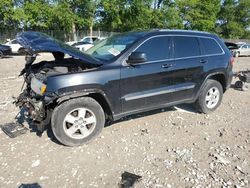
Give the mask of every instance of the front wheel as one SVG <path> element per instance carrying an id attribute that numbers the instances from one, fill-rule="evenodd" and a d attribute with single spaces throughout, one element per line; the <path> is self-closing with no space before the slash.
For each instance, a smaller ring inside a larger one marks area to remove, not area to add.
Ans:
<path id="1" fill-rule="evenodd" d="M 104 126 L 105 122 L 105 117 L 104 112 L 102 108 L 98 102 L 93 99 L 89 97 L 78 98 L 72 99 L 63 103 L 57 107 L 55 109 L 52 115 L 52 130 L 56 138 L 63 144 L 69 146 L 78 146 L 83 144 L 89 141 L 95 137 L 100 133 Z"/>
<path id="2" fill-rule="evenodd" d="M 223 90 L 222 86 L 218 81 L 214 80 L 208 79 L 205 84 L 196 102 L 196 106 L 199 111 L 203 113 L 208 113 L 212 112 L 218 108 L 221 103 L 223 95 Z"/>

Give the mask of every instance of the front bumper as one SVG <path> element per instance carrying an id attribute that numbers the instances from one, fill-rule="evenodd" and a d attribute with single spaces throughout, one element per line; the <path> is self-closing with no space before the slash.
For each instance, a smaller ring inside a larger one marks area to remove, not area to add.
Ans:
<path id="1" fill-rule="evenodd" d="M 20 94 L 18 98 L 16 98 L 15 102 L 14 102 L 16 106 L 17 106 L 20 108 L 25 108 L 27 113 L 26 114 L 32 121 L 41 122 L 46 118 L 46 114 L 44 102 L 42 100 L 38 100 L 34 98 L 31 98 L 27 93 L 27 91 L 24 91 L 24 92 Z"/>

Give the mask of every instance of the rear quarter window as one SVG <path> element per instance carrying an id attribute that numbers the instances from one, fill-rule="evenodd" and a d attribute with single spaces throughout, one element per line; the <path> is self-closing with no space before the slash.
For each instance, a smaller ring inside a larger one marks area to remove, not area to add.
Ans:
<path id="1" fill-rule="evenodd" d="M 204 53 L 202 54 L 207 55 L 220 54 L 224 53 L 223 52 L 221 48 L 217 42 L 213 39 L 209 38 L 200 38 L 200 40 L 202 44 L 204 49 Z"/>

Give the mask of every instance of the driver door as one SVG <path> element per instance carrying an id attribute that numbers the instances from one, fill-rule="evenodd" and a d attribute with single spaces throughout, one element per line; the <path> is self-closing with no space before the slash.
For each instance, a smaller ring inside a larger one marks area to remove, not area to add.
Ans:
<path id="1" fill-rule="evenodd" d="M 140 45 L 134 52 L 142 52 L 146 54 L 147 60 L 146 62 L 130 65 L 127 64 L 121 68 L 121 92 L 122 112 L 129 112 L 138 111 L 155 107 L 170 102 L 172 97 L 170 92 L 173 81 L 173 76 L 171 71 L 173 64 L 173 59 L 171 59 L 172 54 L 172 50 L 171 45 L 172 41 L 171 37 L 167 36 L 157 36 L 147 40 Z"/>

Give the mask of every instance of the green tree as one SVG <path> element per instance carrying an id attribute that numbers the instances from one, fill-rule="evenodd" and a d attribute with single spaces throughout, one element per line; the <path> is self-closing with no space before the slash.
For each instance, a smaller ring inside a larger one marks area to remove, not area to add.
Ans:
<path id="1" fill-rule="evenodd" d="M 12 0 L 1 0 L 0 3 L 0 31 L 3 30 L 7 30 L 12 28 L 15 27 L 16 24 L 12 17 L 12 16 L 14 12 L 14 4 Z"/>
<path id="2" fill-rule="evenodd" d="M 219 33 L 226 38 L 240 38 L 246 36 L 248 32 L 247 29 L 249 28 L 250 18 L 250 1 L 246 0 L 242 0 L 238 1 L 234 0 L 225 0 L 222 5 L 222 7 L 218 17 L 219 22 L 218 23 L 217 28 L 217 32 Z"/>
<path id="3" fill-rule="evenodd" d="M 183 21 L 180 16 L 181 14 L 180 9 L 177 5 L 176 1 L 169 0 L 163 1 L 165 0 L 160 0 L 162 1 L 158 1 L 158 8 L 160 8 L 162 13 L 162 17 L 161 19 L 163 22 L 163 27 L 169 29 L 182 29 L 184 28 Z"/>
<path id="4" fill-rule="evenodd" d="M 140 30 L 158 27 L 162 26 L 162 22 L 159 21 L 162 17 L 161 11 L 152 9 L 152 0 L 135 0 L 131 1 L 123 0 L 102 0 L 99 9 L 100 22 L 102 27 L 110 31 L 115 31 L 122 32 L 120 31 Z"/>
<path id="5" fill-rule="evenodd" d="M 50 23 L 52 12 L 52 8 L 48 3 L 46 0 L 30 0 L 24 2 L 23 6 L 15 9 L 15 12 L 13 16 L 15 20 L 17 20 L 23 24 L 24 29 L 37 30 L 45 30 L 50 28 Z"/>
<path id="6" fill-rule="evenodd" d="M 218 12 L 220 11 L 220 0 L 205 0 L 207 1 L 199 0 L 191 0 L 187 1 L 183 0 L 176 0 L 178 6 L 180 10 L 180 15 L 183 21 L 185 28 L 188 29 L 198 30 L 205 31 L 213 32 L 216 30 L 214 30 L 217 19 Z"/>

